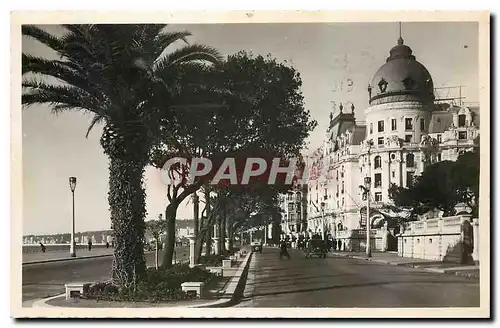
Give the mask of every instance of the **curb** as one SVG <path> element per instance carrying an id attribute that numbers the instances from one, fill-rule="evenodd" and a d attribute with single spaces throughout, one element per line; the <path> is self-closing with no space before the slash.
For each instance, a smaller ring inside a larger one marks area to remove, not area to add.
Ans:
<path id="1" fill-rule="evenodd" d="M 235 275 L 231 279 L 224 290 L 221 298 L 217 300 L 207 303 L 203 304 L 199 304 L 191 306 L 184 306 L 187 308 L 203 308 L 224 307 L 228 307 L 235 303 L 242 295 L 245 286 L 246 276 L 247 275 L 251 258 L 252 258 L 253 252 L 249 252 L 238 269 Z"/>
<path id="2" fill-rule="evenodd" d="M 382 260 L 353 255 L 337 253 L 333 253 L 333 255 L 337 256 L 369 261 L 374 262 L 397 266 L 402 266 L 426 271 L 435 273 L 450 274 L 454 274 L 458 276 L 469 277 L 467 278 L 472 278 L 476 277 L 475 272 L 470 272 L 470 269 L 466 269 L 452 270 L 445 268 L 434 268 L 430 267 L 426 268 L 419 265 L 411 265 L 411 262 L 393 262 L 389 260 Z M 479 273 L 479 266 L 477 269 Z"/>
<path id="3" fill-rule="evenodd" d="M 115 255 L 112 253 L 110 254 L 96 255 L 77 257 L 62 258 L 56 259 L 43 260 L 35 261 L 23 262 L 22 265 L 26 265 L 39 264 L 55 262 L 69 261 L 78 260 L 89 259 L 96 258 L 109 257 Z M 145 251 L 144 254 L 150 253 L 155 251 Z"/>
<path id="4" fill-rule="evenodd" d="M 35 261 L 23 262 L 22 265 L 28 265 L 39 264 L 57 262 L 69 261 L 87 259 L 97 258 L 108 257 L 113 256 L 113 254 L 106 254 L 102 255 L 87 256 L 79 257 L 74 257 L 55 259 L 45 260 Z"/>
<path id="5" fill-rule="evenodd" d="M 181 306 L 167 307 L 170 308 L 196 308 L 225 307 L 229 306 L 236 301 L 243 291 L 242 287 L 244 288 L 245 284 L 243 282 L 246 275 L 253 252 L 249 252 L 238 269 L 235 275 L 231 278 L 222 294 L 222 298 L 214 301 L 190 306 Z M 65 296 L 65 292 L 57 295 L 46 298 L 33 301 L 31 308 L 68 308 L 70 307 L 54 306 L 46 303 L 57 298 Z"/>

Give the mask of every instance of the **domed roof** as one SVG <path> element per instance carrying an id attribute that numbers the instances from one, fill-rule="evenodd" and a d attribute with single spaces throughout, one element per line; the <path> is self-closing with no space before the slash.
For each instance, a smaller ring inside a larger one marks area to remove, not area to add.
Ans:
<path id="1" fill-rule="evenodd" d="M 403 44 L 403 39 L 400 37 L 397 45 L 390 50 L 390 57 L 387 58 L 386 62 L 376 73 L 369 88 L 370 96 L 370 104 L 375 104 L 391 102 L 413 100 L 427 103 L 434 100 L 434 90 L 432 78 L 427 69 L 414 58 L 411 48 Z"/>

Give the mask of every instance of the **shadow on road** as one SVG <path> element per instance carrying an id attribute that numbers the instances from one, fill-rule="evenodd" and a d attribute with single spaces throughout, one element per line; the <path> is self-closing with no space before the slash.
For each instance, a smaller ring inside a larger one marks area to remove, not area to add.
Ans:
<path id="1" fill-rule="evenodd" d="M 382 282 L 364 283 L 358 284 L 338 285 L 316 288 L 307 288 L 294 290 L 284 291 L 257 293 L 253 294 L 252 297 L 266 296 L 287 294 L 302 293 L 318 291 L 327 290 L 346 288 L 366 287 L 373 286 L 391 285 L 400 284 L 419 284 L 417 283 L 426 284 L 458 284 L 462 285 L 465 284 L 469 284 L 473 285 L 478 283 L 471 281 L 444 281 L 440 280 L 434 281 L 425 280 L 419 281 L 410 280 L 406 281 L 388 281 Z M 272 286 L 276 288 L 283 287 L 289 287 L 290 283 L 282 286 L 278 285 Z"/>

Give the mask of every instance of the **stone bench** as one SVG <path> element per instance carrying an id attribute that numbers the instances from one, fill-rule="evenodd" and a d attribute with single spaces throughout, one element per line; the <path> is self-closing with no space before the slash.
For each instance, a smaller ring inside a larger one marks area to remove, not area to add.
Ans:
<path id="1" fill-rule="evenodd" d="M 69 299 L 74 298 L 78 297 L 84 293 L 84 289 L 86 289 L 92 284 L 90 283 L 77 282 L 75 283 L 71 283 L 65 284 L 65 290 L 66 300 L 71 300 Z"/>
<path id="2" fill-rule="evenodd" d="M 181 284 L 182 291 L 183 291 L 187 293 L 191 292 L 195 292 L 197 297 L 200 298 L 202 298 L 204 282 L 185 282 Z"/>

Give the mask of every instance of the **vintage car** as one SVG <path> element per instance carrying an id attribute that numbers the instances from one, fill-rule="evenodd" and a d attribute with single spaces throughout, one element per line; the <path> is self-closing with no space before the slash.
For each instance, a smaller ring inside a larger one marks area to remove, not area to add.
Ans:
<path id="1" fill-rule="evenodd" d="M 327 242 L 321 239 L 312 239 L 310 240 L 309 240 L 306 247 L 306 251 L 305 258 L 310 258 L 313 256 L 317 256 L 320 258 L 326 258 L 328 250 Z"/>
<path id="2" fill-rule="evenodd" d="M 251 248 L 253 252 L 258 252 L 262 253 L 262 243 L 260 241 L 256 241 L 251 243 Z"/>

